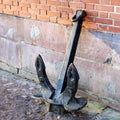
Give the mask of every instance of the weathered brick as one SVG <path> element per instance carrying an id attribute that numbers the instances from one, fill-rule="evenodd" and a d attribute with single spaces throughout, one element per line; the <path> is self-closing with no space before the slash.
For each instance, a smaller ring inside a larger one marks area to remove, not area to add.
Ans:
<path id="1" fill-rule="evenodd" d="M 110 18 L 116 19 L 120 20 L 120 14 L 116 14 L 118 13 L 114 14 L 116 13 L 110 13 Z"/>
<path id="2" fill-rule="evenodd" d="M 37 6 L 38 9 L 46 10 L 50 10 L 50 6 L 49 5 L 45 5 L 39 4 Z"/>
<path id="3" fill-rule="evenodd" d="M 30 17 L 30 13 L 24 11 L 20 11 L 19 14 L 21 17 Z"/>
<path id="4" fill-rule="evenodd" d="M 116 26 L 120 26 L 120 20 L 114 20 L 114 25 Z"/>
<path id="5" fill-rule="evenodd" d="M 11 10 L 14 11 L 21 11 L 21 7 L 15 6 L 11 6 Z"/>
<path id="6" fill-rule="evenodd" d="M 119 34 L 120 28 L 119 27 L 111 26 L 110 25 L 108 29 L 110 30 L 108 31 L 114 32 L 118 32 Z"/>
<path id="7" fill-rule="evenodd" d="M 108 19 L 96 18 L 95 17 L 95 22 L 98 23 L 107 24 L 111 24 L 109 25 L 113 24 L 113 20 Z"/>
<path id="8" fill-rule="evenodd" d="M 98 29 L 102 31 L 107 31 L 108 29 L 108 25 L 100 24 L 99 23 Z"/>
<path id="9" fill-rule="evenodd" d="M 82 2 L 93 3 L 99 3 L 99 0 L 91 0 L 93 1 L 89 0 L 82 0 Z"/>
<path id="10" fill-rule="evenodd" d="M 37 15 L 38 14 L 39 15 L 40 11 L 39 13 L 39 9 L 34 8 L 36 9 L 28 8 L 28 13 L 32 14 L 36 14 Z"/>
<path id="11" fill-rule="evenodd" d="M 102 11 L 113 12 L 114 12 L 114 6 L 101 5 L 96 5 L 96 10 Z"/>
<path id="12" fill-rule="evenodd" d="M 57 6 L 61 5 L 61 2 L 60 1 L 48 0 L 47 0 L 47 4 L 52 5 L 56 5 Z"/>
<path id="13" fill-rule="evenodd" d="M 43 15 L 47 15 L 47 11 L 45 10 L 40 10 L 40 14 Z"/>
<path id="14" fill-rule="evenodd" d="M 111 0 L 111 4 L 114 5 L 119 6 L 120 5 L 120 1 L 118 0 Z"/>
<path id="15" fill-rule="evenodd" d="M 100 0 L 99 3 L 102 4 L 108 5 L 112 2 L 109 0 Z"/>
<path id="16" fill-rule="evenodd" d="M 5 9 L 5 5 L 1 4 L 0 5 L 0 9 Z"/>
<path id="17" fill-rule="evenodd" d="M 49 17 L 45 15 L 37 15 L 37 19 L 40 20 L 49 21 Z"/>
<path id="18" fill-rule="evenodd" d="M 3 4 L 8 5 L 12 5 L 12 1 L 10 0 L 3 0 Z"/>
<path id="19" fill-rule="evenodd" d="M 90 3 L 86 3 L 86 9 L 89 10 L 93 10 L 94 8 L 94 4 Z"/>
<path id="20" fill-rule="evenodd" d="M 39 0 L 27 0 L 28 3 L 39 3 Z"/>
<path id="21" fill-rule="evenodd" d="M 60 17 L 60 12 L 54 12 L 48 11 L 47 14 L 48 16 L 53 17 Z"/>
<path id="22" fill-rule="evenodd" d="M 58 23 L 66 25 L 72 25 L 72 22 L 69 20 L 67 20 L 63 18 L 58 18 L 57 21 Z"/>
<path id="23" fill-rule="evenodd" d="M 57 17 L 50 17 L 50 22 L 55 22 L 56 24 L 57 20 Z"/>
<path id="24" fill-rule="evenodd" d="M 69 2 L 70 8 L 80 8 L 78 9 L 83 8 L 81 9 L 85 8 L 85 3 L 81 2 L 82 3 L 78 2 L 73 2 L 71 1 Z"/>
<path id="25" fill-rule="evenodd" d="M 100 19 L 101 18 L 108 18 L 108 12 L 99 12 Z"/>
<path id="26" fill-rule="evenodd" d="M 73 12 L 72 8 L 63 7 L 59 6 L 61 7 L 57 7 L 57 10 L 61 12 L 65 12 L 72 13 Z"/>
<path id="27" fill-rule="evenodd" d="M 7 14 L 13 14 L 13 11 L 11 10 L 4 9 L 3 12 Z"/>
<path id="28" fill-rule="evenodd" d="M 94 22 L 89 22 L 85 21 L 83 24 L 84 27 L 90 29 L 98 29 L 98 24 L 92 23 Z"/>
<path id="29" fill-rule="evenodd" d="M 24 7 L 30 7 L 30 3 L 24 2 L 20 1 L 22 2 L 19 2 L 19 6 Z"/>
<path id="30" fill-rule="evenodd" d="M 86 10 L 87 16 L 92 16 L 97 17 L 98 16 L 98 12 L 96 11 L 94 11 Z"/>

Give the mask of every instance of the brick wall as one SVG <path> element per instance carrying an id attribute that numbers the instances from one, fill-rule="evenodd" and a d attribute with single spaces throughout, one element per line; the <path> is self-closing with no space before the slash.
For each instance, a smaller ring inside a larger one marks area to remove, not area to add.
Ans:
<path id="1" fill-rule="evenodd" d="M 120 13 L 119 15 L 120 9 L 120 1 L 118 0 L 0 0 L 0 13 L 12 14 L 13 15 L 24 17 L 26 17 L 39 20 L 48 21 L 62 24 L 71 25 L 71 17 L 72 17 L 74 12 L 78 9 L 84 9 L 86 10 L 88 15 L 87 16 L 85 20 L 84 25 L 87 29 L 88 28 L 106 31 L 115 32 L 119 32 L 120 30 Z"/>

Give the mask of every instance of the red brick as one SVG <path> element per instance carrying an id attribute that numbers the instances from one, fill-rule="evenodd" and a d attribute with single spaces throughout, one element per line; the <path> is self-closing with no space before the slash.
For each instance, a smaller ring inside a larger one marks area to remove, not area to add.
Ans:
<path id="1" fill-rule="evenodd" d="M 48 11 L 47 14 L 48 16 L 53 17 L 60 17 L 60 12 L 54 12 Z"/>
<path id="2" fill-rule="evenodd" d="M 97 17 L 98 16 L 98 12 L 96 11 L 92 11 L 86 10 L 87 16 L 92 16 Z"/>
<path id="3" fill-rule="evenodd" d="M 99 12 L 100 18 L 108 18 L 108 12 Z"/>
<path id="4" fill-rule="evenodd" d="M 20 11 L 19 14 L 20 16 L 25 17 L 30 17 L 30 13 L 24 11 Z"/>
<path id="5" fill-rule="evenodd" d="M 113 12 L 114 11 L 114 7 L 112 6 L 107 6 L 103 5 L 105 6 L 101 5 L 96 5 L 96 10 L 102 11 Z"/>
<path id="6" fill-rule="evenodd" d="M 2 11 L 7 14 L 13 14 L 13 11 L 5 9 Z"/>
<path id="7" fill-rule="evenodd" d="M 57 9 L 57 7 L 52 5 L 51 7 L 50 5 L 50 10 L 52 11 L 56 11 Z"/>
<path id="8" fill-rule="evenodd" d="M 5 5 L 1 4 L 0 5 L 0 9 L 5 9 Z"/>
<path id="9" fill-rule="evenodd" d="M 13 1 L 13 5 L 16 6 L 20 5 L 19 4 L 19 2 L 17 1 Z"/>
<path id="10" fill-rule="evenodd" d="M 114 32 L 120 32 L 120 27 L 109 26 L 109 31 Z"/>
<path id="11" fill-rule="evenodd" d="M 110 0 L 100 0 L 101 1 L 98 3 L 103 4 L 109 5 L 110 4 Z"/>
<path id="12" fill-rule="evenodd" d="M 116 12 L 120 13 L 120 7 L 116 7 Z"/>
<path id="13" fill-rule="evenodd" d="M 11 10 L 14 11 L 21 11 L 21 7 L 15 6 L 11 6 Z"/>
<path id="14" fill-rule="evenodd" d="M 62 14 L 61 12 L 61 17 L 66 19 L 70 18 L 69 17 L 68 13 L 63 12 Z"/>
<path id="15" fill-rule="evenodd" d="M 98 29 L 103 31 L 107 31 L 108 29 L 107 30 L 108 26 L 103 24 L 99 24 Z"/>
<path id="16" fill-rule="evenodd" d="M 57 22 L 57 18 L 55 17 L 50 17 L 50 22 L 55 22 L 56 23 Z"/>
<path id="17" fill-rule="evenodd" d="M 49 21 L 49 17 L 44 15 L 37 15 L 37 19 L 47 21 Z"/>
<path id="18" fill-rule="evenodd" d="M 72 25 L 72 22 L 69 20 L 67 20 L 63 18 L 58 18 L 57 22 L 61 24 L 68 25 Z"/>
<path id="19" fill-rule="evenodd" d="M 36 9 L 28 8 L 28 12 L 31 14 L 39 14 L 39 9 Z"/>
<path id="20" fill-rule="evenodd" d="M 39 4 L 37 6 L 38 9 L 46 10 L 50 10 L 50 6 L 49 5 L 45 5 Z"/>
<path id="21" fill-rule="evenodd" d="M 73 13 L 68 13 L 69 14 L 69 18 L 71 21 L 73 17 Z"/>
<path id="22" fill-rule="evenodd" d="M 40 0 L 40 4 L 45 5 L 47 4 L 47 0 Z"/>
<path id="23" fill-rule="evenodd" d="M 114 20 L 114 25 L 116 26 L 120 26 L 120 20 Z"/>
<path id="24" fill-rule="evenodd" d="M 120 21 L 120 14 L 111 13 L 110 16 L 110 18 L 117 19 L 119 19 Z"/>
<path id="25" fill-rule="evenodd" d="M 3 3 L 3 0 L 0 0 L 0 4 Z"/>
<path id="26" fill-rule="evenodd" d="M 35 14 L 31 14 L 31 18 L 34 19 L 38 18 L 37 17 L 37 15 Z"/>
<path id="27" fill-rule="evenodd" d="M 69 2 L 70 9 L 71 8 L 85 8 L 85 4 L 82 2 L 71 2 L 73 1 Z"/>
<path id="28" fill-rule="evenodd" d="M 47 0 L 47 4 L 52 5 L 56 5 L 57 6 L 61 5 L 61 2 L 60 1 L 48 0 Z"/>
<path id="29" fill-rule="evenodd" d="M 31 3 L 31 8 L 35 9 L 36 7 L 37 9 L 37 4 L 35 3 Z"/>
<path id="30" fill-rule="evenodd" d="M 69 4 L 68 1 L 61 1 L 61 6 L 68 7 Z"/>
<path id="31" fill-rule="evenodd" d="M 18 11 L 14 11 L 14 13 L 13 11 L 14 15 L 17 15 L 18 17 L 19 13 Z"/>
<path id="32" fill-rule="evenodd" d="M 94 4 L 88 3 L 86 3 L 86 9 L 91 10 L 95 9 L 94 8 Z"/>
<path id="33" fill-rule="evenodd" d="M 120 5 L 120 1 L 118 0 L 111 0 L 111 4 L 114 5 L 119 6 Z"/>
<path id="34" fill-rule="evenodd" d="M 30 7 L 30 3 L 23 2 L 19 2 L 19 6 L 24 7 Z"/>
<path id="35" fill-rule="evenodd" d="M 12 5 L 12 1 L 10 0 L 3 0 L 3 4 L 8 5 Z"/>
<path id="36" fill-rule="evenodd" d="M 84 21 L 83 24 L 84 27 L 86 28 L 93 29 L 97 29 L 98 28 L 98 24 L 91 22 Z"/>
<path id="37" fill-rule="evenodd" d="M 28 12 L 28 8 L 26 7 L 22 7 L 22 11 L 27 12 Z"/>
<path id="38" fill-rule="evenodd" d="M 11 9 L 11 6 L 10 5 L 6 5 L 6 9 L 9 10 Z"/>
<path id="39" fill-rule="evenodd" d="M 73 9 L 72 8 L 62 7 L 57 7 L 57 10 L 61 12 L 65 12 L 72 13 L 73 11 Z"/>
<path id="40" fill-rule="evenodd" d="M 91 0 L 93 1 L 89 0 L 82 0 L 82 2 L 93 3 L 99 3 L 99 0 Z"/>
<path id="41" fill-rule="evenodd" d="M 39 3 L 39 0 L 27 0 L 28 3 Z"/>
<path id="42" fill-rule="evenodd" d="M 0 13 L 3 13 L 3 11 L 4 10 L 0 9 Z"/>
<path id="43" fill-rule="evenodd" d="M 95 17 L 95 22 L 98 23 L 106 24 L 110 24 L 110 25 L 114 22 L 112 20 L 108 19 L 96 18 Z"/>
<path id="44" fill-rule="evenodd" d="M 93 17 L 85 17 L 85 21 L 90 22 L 94 22 L 95 20 L 95 18 Z"/>
<path id="45" fill-rule="evenodd" d="M 40 14 L 42 15 L 46 15 L 47 13 L 47 11 L 45 10 L 40 10 Z"/>

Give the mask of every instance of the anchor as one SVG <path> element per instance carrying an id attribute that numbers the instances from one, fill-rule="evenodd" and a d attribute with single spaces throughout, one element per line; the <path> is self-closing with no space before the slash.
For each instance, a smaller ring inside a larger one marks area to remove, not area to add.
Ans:
<path id="1" fill-rule="evenodd" d="M 82 109 L 87 103 L 87 99 L 82 97 L 78 98 L 75 97 L 76 91 L 77 93 L 78 85 L 79 75 L 77 70 L 74 64 L 73 64 L 77 46 L 81 30 L 84 17 L 86 16 L 86 12 L 83 10 L 77 10 L 75 15 L 73 16 L 72 21 L 74 23 L 70 39 L 70 41 L 68 45 L 64 59 L 64 62 L 62 67 L 61 72 L 59 76 L 57 85 L 56 89 L 52 86 L 47 76 L 46 71 L 45 64 L 41 56 L 42 55 L 38 55 L 35 62 L 35 65 L 37 73 L 41 88 L 40 90 L 41 90 L 39 95 L 35 95 L 38 97 L 42 97 L 48 104 L 50 106 L 48 107 L 50 112 L 53 112 L 57 114 L 64 114 L 67 112 L 76 111 Z"/>

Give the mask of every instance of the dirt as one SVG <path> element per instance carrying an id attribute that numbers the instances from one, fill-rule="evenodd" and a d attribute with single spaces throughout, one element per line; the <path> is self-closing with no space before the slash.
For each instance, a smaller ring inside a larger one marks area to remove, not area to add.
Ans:
<path id="1" fill-rule="evenodd" d="M 97 118 L 98 113 L 94 111 L 98 111 L 97 110 L 97 109 L 91 111 L 93 111 L 94 112 L 88 112 L 90 111 L 89 106 L 92 106 L 91 108 L 93 109 L 94 104 L 92 103 L 93 105 L 89 102 L 85 109 L 73 113 L 69 113 L 62 115 L 58 115 L 51 112 L 48 112 L 47 107 L 43 99 L 34 97 L 34 94 L 39 92 L 40 90 L 40 85 L 35 83 L 34 81 L 31 81 L 20 77 L 10 73 L 0 70 L 0 120 L 106 120 L 101 118 L 103 117 L 98 116 Z M 112 119 L 105 119 L 108 120 L 114 120 Z M 87 112 L 86 110 L 87 107 Z M 102 110 L 101 108 L 100 111 Z"/>

